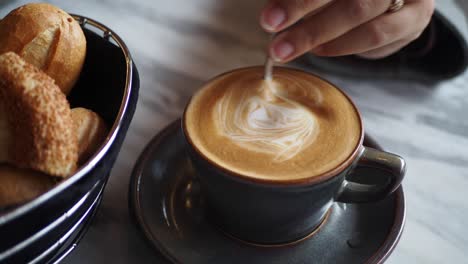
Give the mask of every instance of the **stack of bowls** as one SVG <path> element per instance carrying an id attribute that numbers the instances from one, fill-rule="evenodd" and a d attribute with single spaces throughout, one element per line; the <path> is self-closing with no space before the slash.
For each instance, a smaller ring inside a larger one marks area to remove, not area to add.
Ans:
<path id="1" fill-rule="evenodd" d="M 93 110 L 103 118 L 110 129 L 107 137 L 93 157 L 73 175 L 60 183 L 55 187 L 32 201 L 13 208 L 3 209 L 0 213 L 0 263 L 54 263 L 59 261 L 73 249 L 84 234 L 100 203 L 109 174 L 121 147 L 136 107 L 139 85 L 138 73 L 127 47 L 120 37 L 107 27 L 96 21 L 78 15 L 74 15 L 83 28 L 87 41 L 87 56 L 80 79 L 68 97 L 72 108 L 79 106 Z"/>

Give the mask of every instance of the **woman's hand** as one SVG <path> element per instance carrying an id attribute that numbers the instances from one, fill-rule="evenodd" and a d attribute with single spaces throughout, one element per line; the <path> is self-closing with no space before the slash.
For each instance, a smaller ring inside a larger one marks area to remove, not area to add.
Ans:
<path id="1" fill-rule="evenodd" d="M 260 20 L 261 25 L 266 31 L 274 33 L 280 32 L 270 44 L 269 51 L 271 57 L 280 62 L 287 62 L 309 51 L 319 56 L 336 56 L 356 54 L 366 58 L 381 58 L 396 52 L 417 38 L 422 32 L 429 22 L 434 10 L 434 0 L 406 0 L 404 6 L 396 12 L 387 12 L 393 0 L 269 0 L 267 4 L 261 13 Z"/>

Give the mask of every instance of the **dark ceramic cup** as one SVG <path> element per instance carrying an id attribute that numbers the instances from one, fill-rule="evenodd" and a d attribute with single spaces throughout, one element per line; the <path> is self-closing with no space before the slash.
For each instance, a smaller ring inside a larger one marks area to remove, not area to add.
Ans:
<path id="1" fill-rule="evenodd" d="M 185 112 L 182 121 L 182 128 L 188 152 L 195 170 L 208 206 L 207 213 L 209 220 L 227 234 L 238 239 L 255 244 L 266 245 L 284 244 L 297 242 L 311 234 L 324 220 L 333 202 L 352 203 L 372 202 L 385 198 L 399 187 L 405 172 L 405 161 L 399 156 L 363 146 L 364 132 L 360 116 L 361 130 L 360 139 L 353 152 L 345 161 L 332 170 L 320 175 L 314 175 L 303 180 L 277 182 L 253 178 L 235 173 L 215 163 L 200 152 L 190 139 L 187 133 L 185 122 Z M 372 168 L 375 172 L 375 179 L 372 180 L 373 184 L 357 182 L 354 174 L 362 167 Z M 357 109 L 348 97 L 353 106 Z"/>

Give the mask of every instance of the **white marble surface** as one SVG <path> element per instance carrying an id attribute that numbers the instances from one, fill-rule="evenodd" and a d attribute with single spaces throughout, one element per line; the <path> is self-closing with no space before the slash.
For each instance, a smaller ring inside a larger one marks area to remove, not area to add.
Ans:
<path id="1" fill-rule="evenodd" d="M 77 249 L 62 262 L 71 263 L 164 263 L 163 258 L 148 247 L 130 221 L 127 206 L 127 190 L 131 170 L 136 159 L 145 145 L 155 134 L 180 115 L 187 100 L 203 81 L 214 75 L 233 68 L 263 63 L 263 50 L 268 37 L 257 26 L 257 13 L 263 1 L 239 0 L 199 0 L 195 1 L 173 0 L 169 1 L 149 0 L 101 0 L 61 1 L 49 1 L 71 12 L 85 15 L 100 21 L 114 29 L 128 43 L 140 72 L 141 86 L 139 105 L 122 150 L 111 175 L 101 207 L 90 229 Z M 384 147 L 405 157 L 408 163 L 408 170 L 404 183 L 407 205 L 407 216 L 406 227 L 400 243 L 387 263 L 468 263 L 468 200 L 466 194 L 468 187 L 468 120 L 466 116 L 468 109 L 468 71 L 461 77 L 435 85 L 428 85 L 399 81 L 365 81 L 326 75 L 350 94 L 362 111 L 367 132 L 374 136 Z M 453 19 L 467 37 L 466 17 L 468 13 L 468 2 L 464 0 L 451 1 L 441 0 L 436 2 L 442 11 Z M 0 6 L 0 15 L 27 1 L 1 1 Z"/>

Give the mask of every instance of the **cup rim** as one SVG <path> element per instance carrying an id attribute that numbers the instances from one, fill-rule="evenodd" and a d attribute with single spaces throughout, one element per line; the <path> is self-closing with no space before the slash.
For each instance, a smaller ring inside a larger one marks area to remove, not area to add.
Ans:
<path id="1" fill-rule="evenodd" d="M 218 170 L 223 172 L 224 175 L 234 176 L 232 177 L 243 181 L 259 184 L 283 186 L 300 185 L 307 185 L 320 183 L 337 176 L 354 163 L 356 157 L 360 155 L 363 144 L 364 136 L 365 133 L 361 115 L 357 107 L 350 97 L 341 89 L 336 85 L 329 81 L 313 73 L 300 69 L 291 67 L 279 66 L 274 66 L 277 68 L 282 68 L 299 72 L 314 76 L 316 78 L 332 86 L 342 93 L 354 109 L 359 120 L 360 132 L 359 139 L 353 150 L 346 159 L 337 166 L 332 169 L 318 175 L 295 179 L 277 180 L 251 177 L 229 169 L 211 160 L 195 145 L 187 132 L 186 121 L 187 110 L 192 102 L 194 96 L 191 97 L 186 105 L 182 116 L 181 123 L 182 130 L 185 140 L 193 151 L 204 161 Z M 234 72 L 264 67 L 259 65 L 260 66 L 252 66 L 237 68 L 224 72 L 213 77 L 204 82 L 200 89 L 196 91 L 194 95 L 205 88 L 207 84 L 221 77 Z"/>

